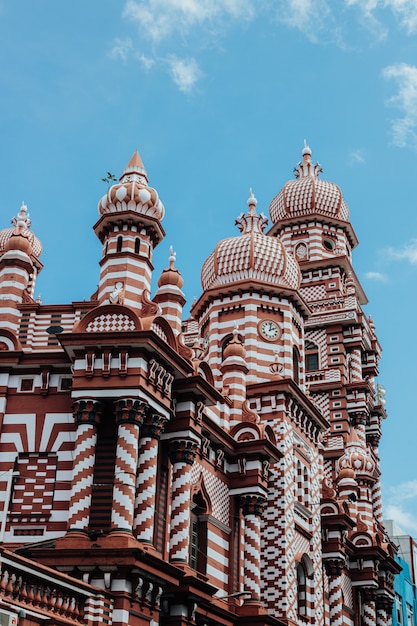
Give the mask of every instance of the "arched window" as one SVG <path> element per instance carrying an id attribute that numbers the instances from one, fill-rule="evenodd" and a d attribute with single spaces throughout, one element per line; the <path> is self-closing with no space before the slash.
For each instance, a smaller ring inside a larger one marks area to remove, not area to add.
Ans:
<path id="1" fill-rule="evenodd" d="M 296 556 L 297 600 L 297 610 L 298 616 L 314 623 L 314 600 L 313 577 L 313 567 L 312 562 L 308 555 L 304 554 L 300 558 Z"/>
<path id="2" fill-rule="evenodd" d="M 300 562 L 297 566 L 297 572 L 296 570 L 297 578 L 297 612 L 299 616 L 307 616 L 307 577 L 304 565 Z"/>
<path id="3" fill-rule="evenodd" d="M 122 236 L 118 236 L 117 241 L 117 252 L 121 252 L 122 250 L 123 237 Z"/>
<path id="4" fill-rule="evenodd" d="M 293 378 L 294 382 L 298 384 L 299 382 L 299 354 L 298 350 L 296 346 L 293 346 L 292 356 L 293 358 Z"/>
<path id="5" fill-rule="evenodd" d="M 305 363 L 306 367 L 305 368 L 306 372 L 314 371 L 319 369 L 319 359 L 318 346 L 312 342 L 306 340 L 305 347 Z"/>
<path id="6" fill-rule="evenodd" d="M 191 503 L 190 526 L 190 543 L 189 550 L 190 566 L 201 573 L 205 573 L 207 560 L 207 506 L 205 501 L 201 492 L 197 492 L 194 496 Z"/>
<path id="7" fill-rule="evenodd" d="M 138 254 L 140 250 L 140 240 L 141 239 L 137 238 L 135 240 L 135 249 L 134 249 L 136 254 Z"/>

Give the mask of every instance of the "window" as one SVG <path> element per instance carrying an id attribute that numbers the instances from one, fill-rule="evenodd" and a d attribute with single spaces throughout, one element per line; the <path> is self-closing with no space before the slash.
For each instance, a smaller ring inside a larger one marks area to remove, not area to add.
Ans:
<path id="1" fill-rule="evenodd" d="M 412 607 L 409 603 L 406 603 L 407 622 L 407 626 L 414 626 L 413 608 Z"/>
<path id="2" fill-rule="evenodd" d="M 207 505 L 200 491 L 193 498 L 191 504 L 190 527 L 190 550 L 189 554 L 191 567 L 201 573 L 205 573 L 206 569 L 207 555 Z"/>
<path id="3" fill-rule="evenodd" d="M 306 589 L 306 573 L 303 564 L 299 563 L 297 566 L 297 612 L 299 616 L 306 616 L 307 611 L 307 607 L 306 596 L 307 596 Z"/>
<path id="4" fill-rule="evenodd" d="M 298 350 L 294 345 L 293 350 L 293 378 L 294 382 L 298 384 L 299 382 L 299 354 Z"/>
<path id="5" fill-rule="evenodd" d="M 139 238 L 135 238 L 135 246 L 134 250 L 136 254 L 138 254 L 140 250 L 140 240 Z"/>
<path id="6" fill-rule="evenodd" d="M 319 362 L 318 349 L 317 345 L 312 342 L 307 341 L 305 345 L 305 352 L 306 372 L 317 370 L 319 369 Z"/>
<path id="7" fill-rule="evenodd" d="M 327 250 L 332 251 L 335 249 L 335 243 L 333 239 L 329 239 L 327 238 L 323 240 L 323 245 Z"/>
<path id="8" fill-rule="evenodd" d="M 117 241 L 117 252 L 121 252 L 122 250 L 123 237 L 122 236 L 118 236 Z"/>
<path id="9" fill-rule="evenodd" d="M 396 617 L 398 624 L 402 625 L 403 623 L 402 608 L 402 599 L 400 595 L 396 594 L 395 595 L 395 607 Z"/>

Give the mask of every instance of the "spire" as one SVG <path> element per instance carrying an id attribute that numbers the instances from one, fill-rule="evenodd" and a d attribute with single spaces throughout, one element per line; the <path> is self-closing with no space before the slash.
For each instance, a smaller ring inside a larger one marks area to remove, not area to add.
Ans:
<path id="1" fill-rule="evenodd" d="M 247 201 L 248 208 L 248 212 L 245 216 L 243 213 L 237 218 L 235 222 L 242 234 L 246 234 L 252 232 L 263 233 L 268 220 L 262 212 L 259 216 L 256 211 L 257 200 L 253 193 L 252 188 L 249 189 L 249 197 Z"/>
<path id="2" fill-rule="evenodd" d="M 308 177 L 312 177 L 317 178 L 319 173 L 323 171 L 318 161 L 314 166 L 311 160 L 312 151 L 304 138 L 304 146 L 302 152 L 303 161 L 298 163 L 298 164 L 294 169 L 294 171 L 296 178 Z"/>
<path id="3" fill-rule="evenodd" d="M 148 183 L 148 177 L 142 160 L 140 156 L 138 151 L 136 150 L 125 168 L 120 178 L 120 182 L 132 182 L 130 181 L 140 182 L 146 184 Z"/>

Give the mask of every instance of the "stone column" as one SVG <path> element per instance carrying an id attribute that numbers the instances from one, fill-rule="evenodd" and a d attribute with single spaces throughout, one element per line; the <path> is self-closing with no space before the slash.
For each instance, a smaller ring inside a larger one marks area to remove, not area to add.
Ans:
<path id="1" fill-rule="evenodd" d="M 376 587 L 365 587 L 361 589 L 362 601 L 362 608 L 363 626 L 375 626 L 376 622 L 376 600 L 377 592 Z"/>
<path id="2" fill-rule="evenodd" d="M 139 433 L 140 426 L 147 404 L 139 399 L 126 398 L 115 401 L 115 415 L 118 426 L 118 437 L 116 455 L 111 524 L 112 531 L 122 531 L 131 533 L 133 527 L 135 496 Z"/>
<path id="3" fill-rule="evenodd" d="M 173 466 L 172 479 L 171 522 L 169 547 L 170 561 L 189 564 L 190 503 L 191 467 L 194 461 L 197 450 L 197 442 L 190 440 L 171 441 L 170 452 L 170 459 Z"/>
<path id="4" fill-rule="evenodd" d="M 136 488 L 134 530 L 134 536 L 139 540 L 149 543 L 153 543 L 154 529 L 155 507 L 158 461 L 159 438 L 165 424 L 166 418 L 157 413 L 152 411 L 148 411 L 143 420 L 141 430 L 141 438 L 139 444 L 138 457 L 139 455 Z"/>
<path id="5" fill-rule="evenodd" d="M 258 495 L 246 495 L 241 497 L 241 505 L 244 516 L 244 577 L 246 590 L 251 592 L 251 601 L 260 601 L 260 563 L 261 541 L 261 526 L 260 519 L 265 506 L 265 498 Z"/>
<path id="6" fill-rule="evenodd" d="M 329 612 L 330 624 L 333 626 L 343 626 L 343 605 L 342 582 L 341 575 L 346 562 L 341 558 L 333 558 L 331 559 L 326 559 L 324 563 L 329 580 Z"/>
<path id="7" fill-rule="evenodd" d="M 73 403 L 73 414 L 77 424 L 77 433 L 74 454 L 74 467 L 69 509 L 68 526 L 68 532 L 87 532 L 89 524 L 93 484 L 97 435 L 97 427 L 100 421 L 102 412 L 102 403 L 92 399 L 80 399 Z"/>

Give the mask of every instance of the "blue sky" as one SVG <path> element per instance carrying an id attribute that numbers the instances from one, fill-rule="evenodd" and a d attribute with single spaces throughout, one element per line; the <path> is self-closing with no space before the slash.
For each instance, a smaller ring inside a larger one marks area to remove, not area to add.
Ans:
<path id="1" fill-rule="evenodd" d="M 322 178 L 341 185 L 360 244 L 354 254 L 355 268 L 371 303 L 365 309 L 373 318 L 384 350 L 379 381 L 386 387 L 389 418 L 384 422 L 381 448 L 385 516 L 395 519 L 404 530 L 417 537 L 417 474 L 416 469 L 417 411 L 415 406 L 417 337 L 413 325 L 417 300 L 417 219 L 416 200 L 417 138 L 417 3 L 413 0 L 74 0 L 66 3 L 53 0 L 0 0 L 0 142 L 1 228 L 6 228 L 24 200 L 28 206 L 34 231 L 42 241 L 44 268 L 36 285 L 44 303 L 87 299 L 95 291 L 99 274 L 100 246 L 91 229 L 98 217 L 97 204 L 107 187 L 101 180 L 109 171 L 119 176 L 135 149 L 139 150 L 151 181 L 166 206 L 165 239 L 155 251 L 154 291 L 159 271 L 168 264 L 169 246 L 174 246 L 188 304 L 200 293 L 200 267 L 219 239 L 238 234 L 233 221 L 245 209 L 250 186 L 258 199 L 258 210 L 268 214 L 269 202 L 291 177 L 306 138 L 323 170 Z"/>

